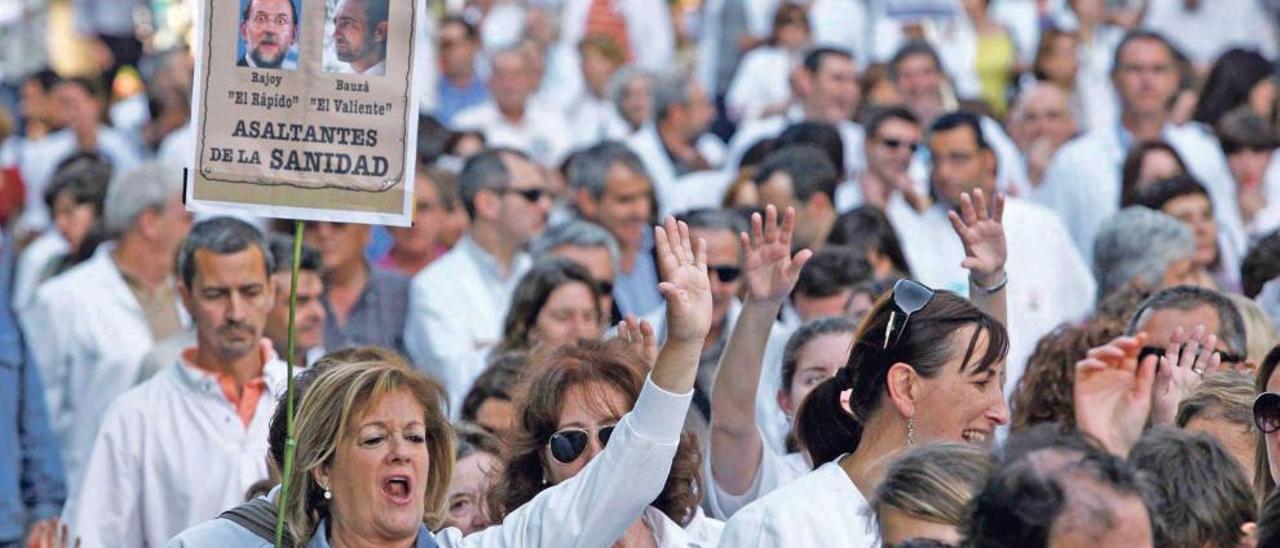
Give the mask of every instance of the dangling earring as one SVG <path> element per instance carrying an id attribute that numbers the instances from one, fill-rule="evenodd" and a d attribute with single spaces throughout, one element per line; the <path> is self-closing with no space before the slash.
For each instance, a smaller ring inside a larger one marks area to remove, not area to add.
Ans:
<path id="1" fill-rule="evenodd" d="M 908 418 L 907 425 L 907 442 L 909 446 L 915 446 L 915 437 L 914 418 Z"/>
<path id="2" fill-rule="evenodd" d="M 324 499 L 328 500 L 332 500 L 332 495 L 330 490 L 326 489 L 325 488 L 323 495 Z"/>

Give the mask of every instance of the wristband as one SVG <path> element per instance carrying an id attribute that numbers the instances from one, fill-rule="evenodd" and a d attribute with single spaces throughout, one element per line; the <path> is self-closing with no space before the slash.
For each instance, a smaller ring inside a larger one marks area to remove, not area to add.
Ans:
<path id="1" fill-rule="evenodd" d="M 1007 270 L 1000 281 L 992 286 L 988 287 L 983 286 L 977 282 L 971 273 L 969 278 L 969 282 L 972 288 L 976 289 L 980 293 L 986 295 L 993 294 L 1005 288 L 1008 282 L 1009 278 Z"/>

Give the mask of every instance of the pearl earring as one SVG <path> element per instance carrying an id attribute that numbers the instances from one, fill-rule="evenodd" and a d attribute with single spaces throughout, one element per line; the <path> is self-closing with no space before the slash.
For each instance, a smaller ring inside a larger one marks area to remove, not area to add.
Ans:
<path id="1" fill-rule="evenodd" d="M 332 495 L 330 490 L 326 489 L 324 490 L 323 496 L 326 500 L 330 500 L 332 499 Z"/>

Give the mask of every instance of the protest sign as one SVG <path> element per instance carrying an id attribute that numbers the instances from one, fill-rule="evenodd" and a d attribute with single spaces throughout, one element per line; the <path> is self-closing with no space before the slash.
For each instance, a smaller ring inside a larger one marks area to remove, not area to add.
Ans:
<path id="1" fill-rule="evenodd" d="M 189 174 L 186 197 L 189 208 L 198 212 L 224 213 L 233 211 L 270 217 L 407 226 L 411 218 L 419 92 L 414 89 L 417 21 L 425 15 L 422 0 L 199 0 L 196 80 L 193 100 L 196 135 L 195 170 Z"/>

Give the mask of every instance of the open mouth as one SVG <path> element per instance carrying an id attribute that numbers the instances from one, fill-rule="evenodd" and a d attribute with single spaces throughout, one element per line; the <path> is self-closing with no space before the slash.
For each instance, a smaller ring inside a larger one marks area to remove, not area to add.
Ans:
<path id="1" fill-rule="evenodd" d="M 412 483 L 411 479 L 407 476 L 398 475 L 385 478 L 382 483 L 382 491 L 393 503 L 401 505 L 408 504 L 411 500 L 411 492 Z"/>
<path id="2" fill-rule="evenodd" d="M 984 431 L 970 429 L 963 432 L 962 436 L 966 442 L 974 445 L 983 446 L 987 445 L 989 437 L 988 433 Z"/>

